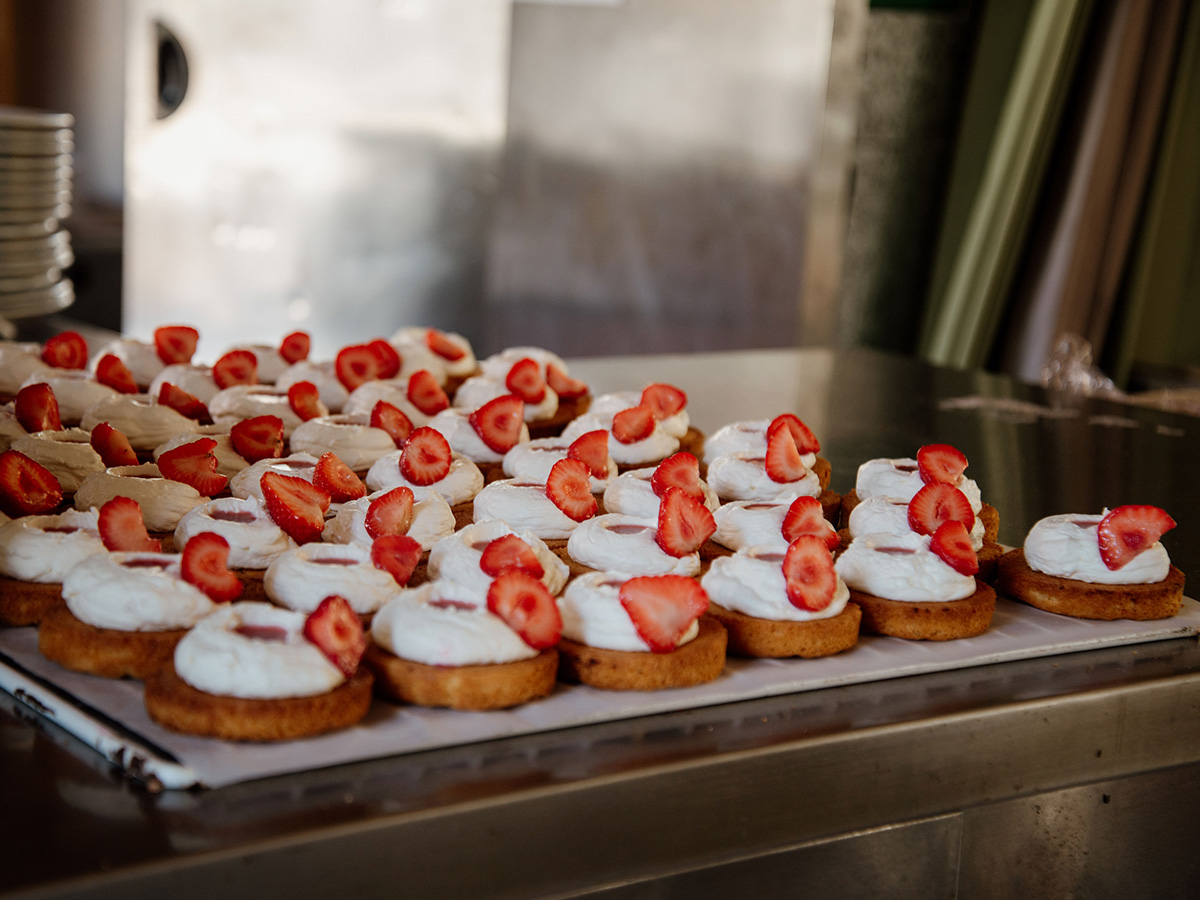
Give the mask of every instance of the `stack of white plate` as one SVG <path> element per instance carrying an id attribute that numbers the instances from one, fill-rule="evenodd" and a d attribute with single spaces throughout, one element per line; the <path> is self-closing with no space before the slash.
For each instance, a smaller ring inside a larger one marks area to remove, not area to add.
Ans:
<path id="1" fill-rule="evenodd" d="M 0 317 L 15 319 L 41 315 L 63 310 L 75 300 L 71 280 L 63 277 L 63 270 L 73 262 L 70 235 L 60 224 L 71 212 L 72 182 L 73 118 L 67 114 L 42 112 L 11 107 L 0 107 Z"/>

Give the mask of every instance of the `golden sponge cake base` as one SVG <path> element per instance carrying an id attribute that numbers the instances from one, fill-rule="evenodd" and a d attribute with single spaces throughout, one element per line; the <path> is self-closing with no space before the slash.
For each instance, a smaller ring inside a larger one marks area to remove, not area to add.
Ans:
<path id="1" fill-rule="evenodd" d="M 761 658 L 786 658 L 791 657 L 814 658 L 833 655 L 853 647 L 857 643 L 862 612 L 856 603 L 848 603 L 841 613 L 833 617 L 803 621 L 775 621 L 751 616 L 710 602 L 708 614 L 725 626 L 728 636 L 728 652 L 736 655 Z"/>
<path id="2" fill-rule="evenodd" d="M 70 670 L 111 678 L 127 677 L 144 680 L 171 662 L 176 643 L 187 633 L 187 629 L 137 632 L 94 627 L 76 618 L 64 604 L 44 617 L 38 627 L 38 649 L 43 656 Z"/>
<path id="3" fill-rule="evenodd" d="M 668 653 L 622 651 L 591 647 L 565 638 L 560 643 L 559 679 L 565 681 L 607 690 L 654 690 L 697 685 L 715 680 L 724 669 L 727 640 L 725 628 L 714 619 L 704 616 L 699 619 L 699 632 L 696 638 Z"/>
<path id="4" fill-rule="evenodd" d="M 972 637 L 983 633 L 991 625 L 997 596 L 991 587 L 978 581 L 975 593 L 963 599 L 944 602 L 914 602 L 889 600 L 851 589 L 850 600 L 862 607 L 861 631 L 913 640 L 943 641 Z"/>
<path id="5" fill-rule="evenodd" d="M 54 609 L 66 607 L 61 594 L 61 583 L 49 583 L 27 582 L 0 575 L 0 626 L 21 626 L 36 625 Z"/>

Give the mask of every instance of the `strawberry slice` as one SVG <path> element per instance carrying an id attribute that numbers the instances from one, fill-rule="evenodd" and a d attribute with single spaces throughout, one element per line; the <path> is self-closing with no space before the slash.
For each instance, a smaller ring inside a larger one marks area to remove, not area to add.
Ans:
<path id="1" fill-rule="evenodd" d="M 908 504 L 908 522 L 911 529 L 918 534 L 931 535 L 945 522 L 953 520 L 960 521 L 969 532 L 974 525 L 975 517 L 967 497 L 957 488 L 948 484 L 935 482 L 922 487 Z"/>
<path id="2" fill-rule="evenodd" d="M 386 536 L 407 534 L 413 520 L 415 499 L 412 490 L 406 486 L 400 486 L 377 497 L 370 502 L 364 523 L 367 532 L 375 541 Z"/>
<path id="3" fill-rule="evenodd" d="M 392 575 L 398 585 L 406 587 L 424 552 L 419 542 L 404 534 L 382 535 L 375 539 L 371 548 L 371 560 L 375 567 Z"/>
<path id="4" fill-rule="evenodd" d="M 654 430 L 656 421 L 654 412 L 648 407 L 639 405 L 616 413 L 613 418 L 611 431 L 615 439 L 624 444 L 632 444 L 650 437 Z"/>
<path id="5" fill-rule="evenodd" d="M 608 431 L 601 429 L 586 433 L 575 439 L 567 449 L 567 458 L 578 459 L 586 464 L 592 476 L 598 478 L 608 478 L 609 470 Z"/>
<path id="6" fill-rule="evenodd" d="M 300 477 L 267 471 L 259 481 L 268 514 L 277 525 L 298 543 L 302 544 L 318 539 L 324 528 L 324 512 L 328 509 L 330 502 L 329 494 Z"/>
<path id="7" fill-rule="evenodd" d="M 325 598 L 306 619 L 303 628 L 303 635 L 313 644 L 348 678 L 353 676 L 367 648 L 367 638 L 360 620 L 346 600 L 337 594 Z"/>
<path id="8" fill-rule="evenodd" d="M 354 471 L 332 452 L 325 452 L 314 466 L 313 477 L 313 484 L 327 492 L 330 496 L 331 502 L 343 503 L 366 496 L 368 488 Z"/>
<path id="9" fill-rule="evenodd" d="M 0 509 L 10 516 L 35 515 L 47 513 L 59 506 L 63 498 L 61 486 L 55 475 L 32 459 L 18 451 L 10 449 L 0 454 Z"/>
<path id="10" fill-rule="evenodd" d="M 137 385 L 130 370 L 123 361 L 113 354 L 106 354 L 98 360 L 95 370 L 95 377 L 97 381 L 121 393 L 134 394 L 139 392 Z"/>
<path id="11" fill-rule="evenodd" d="M 58 402 L 51 386 L 43 381 L 25 386 L 19 390 L 14 401 L 14 413 L 21 426 L 29 433 L 62 430 L 62 425 Z"/>
<path id="12" fill-rule="evenodd" d="M 786 584 L 787 598 L 792 605 L 800 609 L 816 612 L 826 609 L 834 598 L 837 588 L 837 577 L 831 552 L 821 538 L 811 535 L 801 535 L 789 545 L 782 566 Z"/>
<path id="13" fill-rule="evenodd" d="M 285 336 L 282 340 L 278 349 L 279 354 L 287 363 L 292 364 L 308 358 L 311 347 L 311 337 L 306 331 L 295 331 Z"/>
<path id="14" fill-rule="evenodd" d="M 557 394 L 560 399 L 575 399 L 585 396 L 589 390 L 588 386 L 584 381 L 570 377 L 565 370 L 553 362 L 548 362 L 546 370 L 546 379 L 549 386 Z"/>
<path id="15" fill-rule="evenodd" d="M 1176 523 L 1170 515 L 1160 508 L 1148 505 L 1124 505 L 1116 508 L 1107 513 L 1098 525 L 1097 534 L 1101 558 L 1110 570 L 1120 569 L 1132 559 L 1155 544 L 1164 533 L 1176 527 Z"/>
<path id="16" fill-rule="evenodd" d="M 768 441 L 775 430 L 784 426 L 790 431 L 798 451 L 802 454 L 817 454 L 820 449 L 820 443 L 810 428 L 794 414 L 784 413 L 772 420 L 767 430 Z"/>
<path id="17" fill-rule="evenodd" d="M 524 419 L 524 403 L 520 398 L 510 394 L 492 399 L 469 414 L 468 420 L 485 445 L 496 453 L 505 453 L 517 444 L 521 436 Z"/>
<path id="18" fill-rule="evenodd" d="M 194 395 L 173 384 L 164 382 L 160 388 L 157 399 L 158 403 L 173 409 L 188 418 L 198 421 L 205 421 L 211 419 L 206 405 Z"/>
<path id="19" fill-rule="evenodd" d="M 511 571 L 518 571 L 538 580 L 544 575 L 544 569 L 532 547 L 516 534 L 506 534 L 490 542 L 482 552 L 479 565 L 483 572 L 493 577 L 497 577 Z"/>
<path id="20" fill-rule="evenodd" d="M 434 328 L 429 328 L 426 333 L 426 343 L 430 350 L 439 356 L 452 362 L 460 360 L 466 355 L 465 351 L 456 343 L 444 333 Z"/>
<path id="21" fill-rule="evenodd" d="M 243 349 L 229 350 L 213 364 L 212 375 L 217 386 L 222 389 L 237 385 L 251 385 L 257 383 L 257 359 L 253 352 Z"/>
<path id="22" fill-rule="evenodd" d="M 553 597 L 543 583 L 524 572 L 511 571 L 501 575 L 492 582 L 487 594 L 487 609 L 502 619 L 532 648 L 539 651 L 553 647 L 559 643 L 562 631 L 561 615 Z"/>
<path id="23" fill-rule="evenodd" d="M 680 558 L 694 553 L 715 533 L 716 525 L 712 512 L 702 503 L 678 488 L 669 488 L 663 497 L 660 504 L 656 537 L 656 542 L 663 551 L 673 557 Z"/>
<path id="24" fill-rule="evenodd" d="M 100 457 L 106 468 L 138 465 L 138 459 L 127 437 L 121 432 L 106 422 L 101 422 L 92 428 L 90 439 L 90 444 Z"/>
<path id="25" fill-rule="evenodd" d="M 420 486 L 428 486 L 444 479 L 451 469 L 451 449 L 449 444 L 441 433 L 426 425 L 412 431 L 404 443 L 399 460 L 399 468 L 404 478 L 412 484 Z"/>
<path id="26" fill-rule="evenodd" d="M 663 497 L 670 488 L 678 488 L 691 497 L 703 502 L 704 498 L 699 471 L 699 462 L 693 454 L 686 452 L 679 452 L 664 460 L 654 471 L 650 479 L 651 488 L 657 497 Z"/>
<path id="27" fill-rule="evenodd" d="M 555 462 L 547 478 L 546 493 L 557 508 L 574 521 L 581 522 L 596 515 L 598 508 L 597 500 L 591 492 L 588 478 L 589 470 L 585 463 L 576 459 L 566 458 Z"/>
<path id="28" fill-rule="evenodd" d="M 673 385 L 661 383 L 655 383 L 649 385 L 643 390 L 639 405 L 650 409 L 655 419 L 659 421 L 671 417 L 684 409 L 687 403 L 687 396 L 685 392 Z"/>
<path id="29" fill-rule="evenodd" d="M 303 421 L 330 414 L 328 408 L 321 402 L 319 390 L 313 382 L 307 381 L 299 381 L 290 385 L 287 390 L 287 394 L 289 405 L 293 412 Z"/>
<path id="30" fill-rule="evenodd" d="M 88 355 L 86 340 L 76 331 L 66 331 L 52 337 L 46 341 L 42 348 L 41 357 L 46 364 L 55 368 L 72 369 L 82 369 L 86 366 Z"/>
<path id="31" fill-rule="evenodd" d="M 375 356 L 378 363 L 376 378 L 381 379 L 389 379 L 394 377 L 399 373 L 402 363 L 401 357 L 395 347 L 387 341 L 381 338 L 377 338 L 368 342 L 366 346 Z"/>
<path id="32" fill-rule="evenodd" d="M 230 545 L 225 538 L 212 532 L 202 532 L 189 539 L 181 555 L 181 574 L 184 580 L 200 589 L 214 602 L 229 602 L 242 595 L 245 586 L 228 567 Z"/>
<path id="33" fill-rule="evenodd" d="M 545 398 L 546 390 L 546 383 L 540 366 L 535 360 L 525 357 L 514 364 L 507 374 L 505 381 L 506 386 L 511 393 L 521 398 L 525 403 L 538 404 Z"/>
<path id="34" fill-rule="evenodd" d="M 799 451 L 789 428 L 779 427 L 769 436 L 765 459 L 765 470 L 770 479 L 778 483 L 792 483 L 801 479 L 807 474 Z"/>
<path id="35" fill-rule="evenodd" d="M 371 348 L 364 344 L 344 346 L 338 353 L 335 359 L 335 371 L 339 380 L 348 391 L 352 391 L 365 382 L 378 379 L 380 363 L 379 358 Z"/>
<path id="36" fill-rule="evenodd" d="M 280 417 L 272 415 L 262 415 L 241 420 L 232 426 L 230 432 L 230 441 L 235 451 L 250 463 L 266 459 L 281 458 L 284 441 L 284 423 Z"/>
<path id="37" fill-rule="evenodd" d="M 433 416 L 450 406 L 449 399 L 433 374 L 424 368 L 415 372 L 410 376 L 407 388 L 407 397 L 410 402 L 425 415 Z"/>
<path id="38" fill-rule="evenodd" d="M 150 538 L 146 529 L 140 505 L 133 499 L 121 495 L 111 499 L 101 506 L 98 512 L 98 531 L 105 548 L 110 551 L 141 552 L 159 552 L 161 548 L 161 541 Z"/>
<path id="39" fill-rule="evenodd" d="M 940 525 L 931 537 L 930 549 L 960 574 L 974 576 L 979 570 L 977 554 L 973 547 L 967 528 L 959 520 L 948 520 Z"/>
<path id="40" fill-rule="evenodd" d="M 920 447 L 917 454 L 918 470 L 924 484 L 942 483 L 956 486 L 960 478 L 968 465 L 968 461 L 964 454 L 955 447 L 944 444 L 934 444 Z"/>
<path id="41" fill-rule="evenodd" d="M 168 479 L 189 485 L 203 495 L 210 497 L 222 490 L 227 485 L 228 477 L 218 472 L 218 461 L 213 451 L 216 446 L 216 441 L 210 438 L 203 438 L 171 449 L 160 454 L 156 460 L 160 473 Z"/>
<path id="42" fill-rule="evenodd" d="M 372 409 L 369 423 L 371 427 L 378 428 L 388 433 L 397 448 L 402 448 L 406 439 L 411 433 L 413 429 L 413 423 L 398 407 L 384 400 L 379 400 Z"/>
<path id="43" fill-rule="evenodd" d="M 154 333 L 154 343 L 158 357 L 165 365 L 190 363 L 196 349 L 199 338 L 199 333 L 196 329 L 189 326 L 159 326 Z"/>
<path id="44" fill-rule="evenodd" d="M 838 548 L 840 542 L 835 529 L 824 516 L 821 502 L 816 497 L 802 496 L 793 501 L 785 515 L 781 530 L 784 539 L 790 544 L 803 535 L 809 535 L 820 538 L 830 552 Z"/>
<path id="45" fill-rule="evenodd" d="M 625 582 L 619 590 L 619 599 L 639 635 L 653 653 L 667 653 L 673 651 L 698 617 L 708 609 L 709 596 L 698 582 L 683 575 L 669 575 L 635 577 Z"/>

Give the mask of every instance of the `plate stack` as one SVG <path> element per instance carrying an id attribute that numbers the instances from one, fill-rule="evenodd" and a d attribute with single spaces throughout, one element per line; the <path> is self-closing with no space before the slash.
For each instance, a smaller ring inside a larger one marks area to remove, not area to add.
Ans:
<path id="1" fill-rule="evenodd" d="M 51 113 L 0 106 L 0 318 L 15 319 L 54 313 L 67 307 L 75 300 L 72 282 L 63 276 L 63 270 L 73 262 L 69 233 L 59 223 L 70 214 L 72 189 L 73 118 L 67 114 Z"/>

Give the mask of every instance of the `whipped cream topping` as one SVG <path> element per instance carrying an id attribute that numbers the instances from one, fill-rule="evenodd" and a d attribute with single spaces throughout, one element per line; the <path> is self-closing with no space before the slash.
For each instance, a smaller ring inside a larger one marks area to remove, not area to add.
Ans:
<path id="1" fill-rule="evenodd" d="M 874 496 L 857 504 L 850 514 L 847 526 L 852 538 L 874 533 L 905 534 L 912 530 L 908 521 L 908 502 L 885 496 Z M 977 552 L 983 546 L 984 527 L 982 522 L 977 516 L 969 533 L 973 547 Z"/>
<path id="2" fill-rule="evenodd" d="M 478 408 L 491 400 L 511 393 L 506 384 L 506 377 L 494 377 L 481 375 L 469 378 L 461 384 L 454 395 L 454 406 L 468 412 Z M 543 399 L 537 404 L 524 402 L 524 419 L 527 423 L 549 419 L 557 413 L 559 402 L 557 394 L 547 385 Z"/>
<path id="3" fill-rule="evenodd" d="M 15 415 L 13 404 L 11 402 L 0 407 L 0 452 L 10 448 L 12 441 L 27 434 L 26 430 L 20 424 Z"/>
<path id="4" fill-rule="evenodd" d="M 279 353 L 278 347 L 265 344 L 243 344 L 233 346 L 229 350 L 247 350 L 254 354 L 256 361 L 256 372 L 259 383 L 274 384 L 290 364 Z"/>
<path id="5" fill-rule="evenodd" d="M 171 630 L 189 628 L 214 609 L 215 605 L 202 591 L 181 578 L 179 554 L 133 552 L 111 552 L 88 555 L 67 572 L 63 580 L 62 593 L 68 608 L 77 619 L 95 627 L 134 632 Z"/>
<path id="6" fill-rule="evenodd" d="M 545 485 L 521 483 L 511 480 L 499 480 L 486 485 L 475 497 L 473 503 L 473 521 L 502 520 L 518 531 L 530 531 L 544 540 L 560 540 L 569 538 L 578 524 L 559 509 L 547 496 Z"/>
<path id="7" fill-rule="evenodd" d="M 94 373 L 95 366 L 104 355 L 112 354 L 122 361 L 130 371 L 136 384 L 144 390 L 164 366 L 153 343 L 131 338 L 121 338 L 110 342 L 93 355 L 90 367 Z"/>
<path id="8" fill-rule="evenodd" d="M 296 548 L 296 543 L 274 523 L 259 500 L 253 498 L 243 499 L 229 497 L 211 500 L 192 509 L 181 518 L 174 532 L 174 545 L 181 549 L 197 534 L 207 532 L 218 534 L 228 542 L 230 549 L 227 566 L 234 569 L 265 569 L 282 554 Z"/>
<path id="9" fill-rule="evenodd" d="M 603 415 L 590 411 L 573 420 L 563 429 L 562 437 L 570 442 L 591 431 L 600 430 L 609 431 L 608 447 L 610 458 L 622 466 L 646 465 L 659 462 L 679 450 L 679 439 L 666 432 L 659 421 L 649 436 L 633 443 L 622 443 L 611 434 L 612 415 Z"/>
<path id="10" fill-rule="evenodd" d="M 22 387 L 37 383 L 47 383 L 54 393 L 59 406 L 60 416 L 64 424 L 77 424 L 89 407 L 117 395 L 117 391 L 95 380 L 91 374 L 84 370 L 69 370 L 54 368 L 49 368 L 44 371 L 35 372 L 25 379 Z"/>
<path id="11" fill-rule="evenodd" d="M 1034 570 L 1045 574 L 1083 582 L 1108 585 L 1157 583 L 1165 579 L 1170 569 L 1169 555 L 1161 542 L 1157 542 L 1130 560 L 1119 569 L 1110 570 L 1100 556 L 1097 530 L 1103 515 L 1062 514 L 1042 519 L 1033 526 L 1023 543 L 1026 563 Z"/>
<path id="12" fill-rule="evenodd" d="M 737 500 L 760 501 L 791 499 L 801 496 L 819 497 L 821 491 L 819 476 L 809 468 L 803 477 L 793 482 L 777 482 L 772 480 L 766 472 L 764 457 L 745 453 L 732 453 L 717 457 L 708 465 L 707 482 L 723 501 Z"/>
<path id="13" fill-rule="evenodd" d="M 717 529 L 712 539 L 717 543 L 732 550 L 758 546 L 781 552 L 786 551 L 788 544 L 782 533 L 782 526 L 792 501 L 786 498 L 778 501 L 734 501 L 721 505 L 714 513 Z M 829 524 L 829 532 L 834 533 L 833 525 Z"/>
<path id="14" fill-rule="evenodd" d="M 517 445 L 505 454 L 502 465 L 503 471 L 509 478 L 528 483 L 546 483 L 553 465 L 568 456 L 568 450 L 571 442 L 559 437 L 550 437 L 531 440 Z M 604 491 L 609 482 L 617 476 L 617 463 L 609 457 L 607 476 L 599 479 L 589 474 L 589 487 L 594 494 Z"/>
<path id="15" fill-rule="evenodd" d="M 365 415 L 369 417 L 378 401 L 382 400 L 396 407 L 408 418 L 415 428 L 427 424 L 431 417 L 423 412 L 409 401 L 407 394 L 408 378 L 398 377 L 394 379 L 378 379 L 365 382 L 350 393 L 342 411 L 351 415 Z"/>
<path id="16" fill-rule="evenodd" d="M 314 468 L 318 460 L 310 454 L 302 453 L 293 453 L 286 457 L 275 459 L 264 459 L 250 465 L 230 478 L 228 487 L 232 496 L 240 498 L 254 497 L 260 501 L 264 500 L 261 488 L 261 478 L 266 472 L 271 471 L 284 475 L 302 478 L 311 483 L 314 475 Z"/>
<path id="17" fill-rule="evenodd" d="M 884 496 L 909 501 L 924 485 L 915 459 L 902 458 L 898 459 L 873 459 L 861 464 L 858 470 L 855 490 L 860 501 L 873 496 Z M 977 483 L 962 474 L 956 486 L 966 495 L 974 512 L 978 514 L 982 504 L 980 491 Z"/>
<path id="18" fill-rule="evenodd" d="M 626 578 L 612 573 L 596 572 L 582 575 L 571 581 L 558 602 L 563 624 L 563 637 L 596 648 L 638 652 L 651 652 L 648 644 L 642 639 L 620 601 L 619 592 Z M 698 620 L 690 626 L 679 642 L 680 646 L 694 640 L 699 631 Z"/>
<path id="19" fill-rule="evenodd" d="M 9 521 L 0 528 L 0 573 L 17 580 L 39 583 L 61 583 L 69 570 L 83 558 L 92 554 L 106 552 L 98 533 L 98 514 L 96 510 L 83 511 L 67 510 L 57 515 L 27 516 Z"/>
<path id="20" fill-rule="evenodd" d="M 758 618 L 779 621 L 809 621 L 835 617 L 843 611 L 849 598 L 849 588 L 839 576 L 833 600 L 825 609 L 815 612 L 796 607 L 787 599 L 787 587 L 782 568 L 784 552 L 775 547 L 750 546 L 739 550 L 734 556 L 716 558 L 700 581 L 713 603 L 725 608 Z"/>
<path id="21" fill-rule="evenodd" d="M 656 520 L 617 514 L 606 514 L 581 522 L 569 537 L 567 548 L 570 557 L 582 565 L 601 571 L 620 572 L 630 576 L 646 575 L 678 574 L 691 577 L 700 574 L 700 564 L 698 552 L 678 558 L 664 552 L 656 541 Z"/>
<path id="22" fill-rule="evenodd" d="M 337 377 L 334 361 L 323 361 L 301 360 L 288 367 L 275 381 L 275 385 L 286 394 L 286 390 L 293 384 L 303 381 L 311 382 L 317 387 L 320 399 L 332 413 L 341 412 L 348 397 L 348 391 Z"/>
<path id="23" fill-rule="evenodd" d="M 648 467 L 625 472 L 611 482 L 605 490 L 603 497 L 605 510 L 609 512 L 657 520 L 661 499 L 654 492 L 651 482 L 655 467 Z M 720 504 L 717 494 L 705 481 L 701 480 L 700 484 L 704 499 L 704 505 L 711 511 L 716 511 Z"/>
<path id="24" fill-rule="evenodd" d="M 311 612 L 329 595 L 341 595 L 358 615 L 372 614 L 401 588 L 391 574 L 372 565 L 370 548 L 355 544 L 339 544 L 316 542 L 303 545 L 280 556 L 265 570 L 263 582 L 266 592 L 273 601 L 290 609 Z"/>
<path id="25" fill-rule="evenodd" d="M 454 531 L 455 521 L 453 512 L 445 499 L 435 492 L 431 492 L 414 503 L 413 518 L 407 534 L 421 545 L 423 550 L 428 551 L 442 538 L 451 535 Z M 354 543 L 369 548 L 374 541 L 366 528 L 366 519 L 371 502 L 388 491 L 381 490 L 359 499 L 342 504 L 333 518 L 327 521 L 322 537 L 325 542 L 344 544 Z"/>
<path id="26" fill-rule="evenodd" d="M 351 469 L 357 472 L 365 471 L 382 456 L 396 450 L 395 443 L 386 431 L 370 426 L 368 416 L 339 414 L 317 417 L 304 422 L 291 434 L 290 445 L 293 452 L 308 453 L 318 458 L 326 452 L 332 452 Z"/>
<path id="27" fill-rule="evenodd" d="M 610 423 L 614 415 L 622 410 L 640 405 L 642 392 L 632 391 L 606 393 L 593 399 L 589 407 L 588 412 L 607 418 Z M 682 439 L 686 434 L 690 424 L 690 417 L 685 407 L 677 413 L 658 422 L 658 427 L 673 438 Z"/>
<path id="28" fill-rule="evenodd" d="M 837 559 L 835 566 L 837 572 L 850 588 L 885 599 L 910 602 L 944 602 L 968 597 L 976 591 L 976 582 L 973 576 L 960 574 L 929 549 L 930 537 L 910 532 L 904 535 L 882 534 L 868 534 L 855 539 Z"/>
<path id="29" fill-rule="evenodd" d="M 146 394 L 116 394 L 88 408 L 81 417 L 80 426 L 90 432 L 99 422 L 107 422 L 128 438 L 135 451 L 148 451 L 179 433 L 194 433 L 199 426 L 197 422 L 184 416 L 167 406 L 159 404 Z"/>
<path id="30" fill-rule="evenodd" d="M 141 509 L 147 530 L 154 532 L 173 532 L 181 519 L 188 511 L 205 502 L 205 498 L 189 485 L 162 477 L 156 465 L 151 462 L 142 465 L 110 468 L 87 476 L 76 491 L 74 505 L 79 510 L 98 508 L 116 496 L 125 496 L 137 501 Z"/>
<path id="31" fill-rule="evenodd" d="M 477 463 L 500 463 L 504 456 L 491 449 L 485 444 L 469 421 L 469 411 L 454 408 L 449 408 L 437 414 L 427 424 L 441 433 L 450 445 L 452 450 Z M 518 443 L 530 441 L 527 425 L 522 425 L 518 439 Z"/>
<path id="32" fill-rule="evenodd" d="M 235 385 L 218 392 L 207 405 L 215 422 L 231 425 L 243 419 L 266 415 L 275 415 L 283 421 L 285 436 L 290 436 L 302 421 L 291 408 L 287 396 L 286 389 L 264 385 Z"/>
<path id="33" fill-rule="evenodd" d="M 437 543 L 431 551 L 428 564 L 429 578 L 451 581 L 473 591 L 479 603 L 486 604 L 486 595 L 493 579 L 479 567 L 482 553 L 489 543 L 507 534 L 516 534 L 530 546 L 544 570 L 541 580 L 553 596 L 559 594 L 569 578 L 569 567 L 536 535 L 529 531 L 516 532 L 506 523 L 496 519 L 470 525 Z"/>
<path id="34" fill-rule="evenodd" d="M 162 453 L 175 448 L 195 441 L 199 437 L 208 437 L 213 439 L 216 443 L 212 451 L 218 462 L 218 473 L 230 478 L 247 468 L 251 464 L 234 449 L 229 433 L 232 426 L 229 422 L 221 424 L 200 425 L 194 433 L 176 435 L 154 448 L 153 456 L 156 461 Z"/>
<path id="35" fill-rule="evenodd" d="M 195 625 L 176 647 L 174 658 L 175 670 L 181 679 L 195 688 L 213 695 L 263 699 L 316 696 L 333 690 L 345 680 L 341 672 L 303 633 L 306 615 L 259 602 L 240 602 L 222 605 Z M 272 637 L 255 637 L 255 633 Z"/>
<path id="36" fill-rule="evenodd" d="M 212 367 L 188 363 L 167 364 L 151 381 L 147 391 L 150 396 L 157 398 L 164 384 L 170 384 L 194 396 L 203 403 L 207 405 L 220 389 L 212 376 Z"/>
<path id="37" fill-rule="evenodd" d="M 429 361 L 442 368 L 447 376 L 462 377 L 472 374 L 478 367 L 477 360 L 469 341 L 460 334 L 452 332 L 443 332 L 444 336 L 463 352 L 463 356 L 457 360 L 451 360 L 441 357 L 429 349 L 426 336 L 428 331 L 425 327 L 414 326 L 399 329 L 392 336 L 390 340 L 404 359 L 411 354 L 415 360 L 420 360 L 422 351 L 429 354 Z M 436 375 L 440 374 L 428 365 L 421 365 L 420 368 L 428 368 Z"/>
<path id="38" fill-rule="evenodd" d="M 57 431 L 45 431 L 19 437 L 13 441 L 12 448 L 26 455 L 46 468 L 56 476 L 64 493 L 70 494 L 76 491 L 83 480 L 87 475 L 104 470 L 105 466 L 99 455 L 90 445 L 90 433 L 80 428 L 70 428 Z"/>
<path id="39" fill-rule="evenodd" d="M 4 341 L 0 341 L 0 394 L 14 396 L 26 380 L 36 373 L 48 374 L 58 371 L 41 360 L 41 347 L 38 343 Z"/>
<path id="40" fill-rule="evenodd" d="M 514 364 L 524 358 L 531 358 L 541 367 L 544 375 L 549 364 L 553 363 L 566 373 L 569 369 L 563 359 L 553 352 L 541 347 L 519 346 L 505 349 L 484 359 L 478 364 L 483 375 L 504 380 Z"/>
<path id="41" fill-rule="evenodd" d="M 451 506 L 470 501 L 484 487 L 484 477 L 476 464 L 461 454 L 452 453 L 450 469 L 444 478 L 430 485 L 414 485 L 406 479 L 400 469 L 399 462 L 401 451 L 393 450 L 379 458 L 370 468 L 365 479 L 368 488 L 374 491 L 384 491 L 401 486 L 408 486 L 413 492 L 417 501 L 434 494 L 439 495 Z"/>
<path id="42" fill-rule="evenodd" d="M 768 442 L 767 431 L 773 419 L 761 419 L 734 422 L 720 428 L 705 440 L 703 454 L 703 462 L 708 465 L 718 456 L 735 453 L 742 453 L 760 457 L 765 456 Z M 801 460 L 806 469 L 813 466 L 817 458 L 815 453 L 801 453 Z"/>

